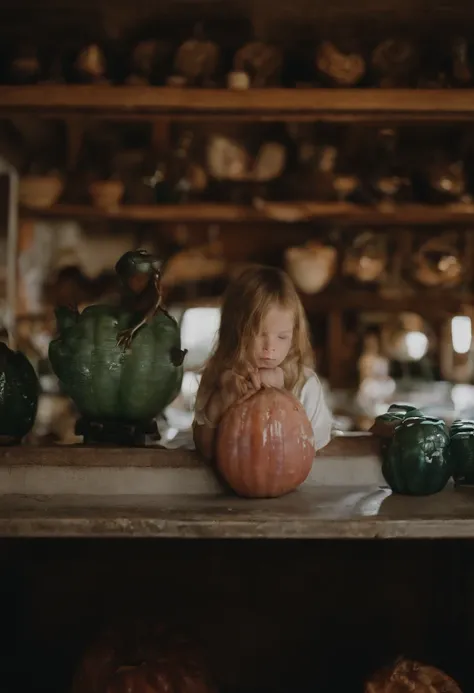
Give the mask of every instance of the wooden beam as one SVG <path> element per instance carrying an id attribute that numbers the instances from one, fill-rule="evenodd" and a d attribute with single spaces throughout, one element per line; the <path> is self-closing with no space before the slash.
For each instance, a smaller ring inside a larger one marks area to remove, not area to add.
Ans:
<path id="1" fill-rule="evenodd" d="M 371 312 L 398 313 L 404 311 L 413 311 L 425 316 L 440 320 L 458 314 L 464 305 L 474 305 L 474 295 L 460 291 L 456 292 L 448 291 L 443 293 L 436 290 L 424 290 L 414 295 L 402 296 L 398 298 L 388 298 L 377 293 L 359 289 L 349 289 L 345 287 L 341 287 L 336 290 L 332 288 L 320 294 L 310 295 L 300 294 L 303 305 L 309 315 L 334 311 L 349 312 Z M 170 295 L 167 300 L 167 305 L 183 309 L 193 307 L 215 307 L 221 304 L 221 296 L 201 296 L 185 302 L 181 298 L 176 300 Z M 31 314 L 25 313 L 17 315 L 17 322 L 45 322 L 54 321 L 54 316 L 52 310 L 39 314 Z"/>
<path id="2" fill-rule="evenodd" d="M 413 311 L 425 316 L 433 316 L 438 318 L 457 314 L 460 309 L 466 302 L 474 303 L 474 296 L 459 292 L 455 293 L 451 291 L 441 292 L 436 290 L 430 291 L 421 291 L 417 293 L 396 298 L 389 298 L 374 292 L 362 290 L 349 290 L 340 287 L 337 291 L 332 290 L 319 294 L 301 296 L 302 302 L 306 311 L 310 314 L 317 312 L 326 312 L 338 310 L 361 312 L 391 312 L 398 313 L 404 311 Z"/>
<path id="3" fill-rule="evenodd" d="M 100 114 L 121 113 L 131 117 L 135 114 L 164 115 L 169 117 L 201 115 L 236 118 L 250 116 L 254 118 L 270 116 L 274 119 L 339 118 L 345 115 L 348 119 L 373 118 L 386 118 L 398 120 L 419 119 L 438 121 L 443 120 L 472 120 L 474 113 L 474 90 L 386 89 L 286 89 L 276 88 L 235 91 L 224 89 L 194 89 L 163 87 L 104 86 L 92 85 L 35 85 L 31 86 L 0 86 L 0 112 L 33 110 L 37 113 L 53 113 L 80 112 Z"/>
<path id="4" fill-rule="evenodd" d="M 101 219 L 143 222 L 214 222 L 218 223 L 233 222 L 261 222 L 291 224 L 319 221 L 324 221 L 348 225 L 362 225 L 393 226 L 397 225 L 426 226 L 455 224 L 474 225 L 474 205 L 442 205 L 401 204 L 388 211 L 377 207 L 364 206 L 341 202 L 326 202 L 296 201 L 294 202 L 267 202 L 252 206 L 212 203 L 201 203 L 177 205 L 155 205 L 149 206 L 125 205 L 109 210 L 103 210 L 88 206 L 61 204 L 45 209 L 22 208 L 21 213 L 24 218 L 48 217 L 53 218 Z"/>

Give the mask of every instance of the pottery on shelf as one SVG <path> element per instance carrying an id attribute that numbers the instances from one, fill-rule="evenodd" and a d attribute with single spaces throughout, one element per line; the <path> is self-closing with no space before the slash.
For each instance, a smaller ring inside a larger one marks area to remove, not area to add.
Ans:
<path id="1" fill-rule="evenodd" d="M 313 294 L 317 293 L 327 286 L 335 274 L 337 262 L 337 251 L 335 247 L 314 241 L 299 247 L 290 247 L 285 252 L 285 264 L 288 273 L 299 290 L 307 294 Z"/>
<path id="2" fill-rule="evenodd" d="M 89 193 L 92 199 L 93 205 L 99 209 L 108 210 L 117 208 L 121 201 L 124 193 L 124 185 L 122 181 L 116 180 L 99 180 L 90 184 L 89 189 Z"/>
<path id="3" fill-rule="evenodd" d="M 36 209 L 45 209 L 54 205 L 58 200 L 62 194 L 64 185 L 62 180 L 59 176 L 53 175 L 27 175 L 20 178 L 19 187 L 19 200 L 21 205 Z"/>

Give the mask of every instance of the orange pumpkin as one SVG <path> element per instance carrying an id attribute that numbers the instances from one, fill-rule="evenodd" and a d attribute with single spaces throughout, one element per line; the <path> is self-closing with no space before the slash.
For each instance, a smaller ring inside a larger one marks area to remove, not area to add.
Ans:
<path id="1" fill-rule="evenodd" d="M 233 490 L 239 495 L 251 498 L 267 498 L 281 496 L 295 489 L 304 482 L 310 471 L 314 455 L 313 433 L 311 424 L 301 403 L 289 392 L 273 388 L 263 388 L 248 398 L 240 400 L 225 413 L 220 422 L 217 436 L 216 461 L 218 471 Z"/>
<path id="2" fill-rule="evenodd" d="M 72 689 L 72 693 L 210 693 L 214 692 L 205 666 L 197 649 L 184 639 L 171 634 L 165 629 L 128 626 L 111 630 L 100 635 L 86 651 L 74 678 Z"/>
<path id="3" fill-rule="evenodd" d="M 365 686 L 365 693 L 462 693 L 456 682 L 442 671 L 432 666 L 425 665 L 408 659 L 400 658 L 394 666 L 383 668 L 376 672 L 372 678 Z"/>

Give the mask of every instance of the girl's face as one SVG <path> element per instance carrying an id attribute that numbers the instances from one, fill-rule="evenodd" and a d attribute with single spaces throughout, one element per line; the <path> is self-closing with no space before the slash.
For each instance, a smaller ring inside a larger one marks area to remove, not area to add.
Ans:
<path id="1" fill-rule="evenodd" d="M 269 310 L 262 322 L 259 331 L 254 340 L 252 354 L 254 365 L 260 368 L 276 368 L 284 361 L 288 354 L 292 344 L 294 325 L 294 314 L 292 310 L 283 308 L 279 306 L 273 306 Z"/>

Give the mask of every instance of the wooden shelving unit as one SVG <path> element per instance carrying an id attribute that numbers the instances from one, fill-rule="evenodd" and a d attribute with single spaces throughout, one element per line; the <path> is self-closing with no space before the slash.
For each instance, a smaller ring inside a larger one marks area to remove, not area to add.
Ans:
<path id="1" fill-rule="evenodd" d="M 474 89 L 294 89 L 271 88 L 236 91 L 225 89 L 205 89 L 100 85 L 88 86 L 42 84 L 34 86 L 0 86 L 0 117 L 13 118 L 24 113 L 44 118 L 64 120 L 68 134 L 68 166 L 73 170 L 86 124 L 91 120 L 149 121 L 152 125 L 152 141 L 159 151 L 167 152 L 170 142 L 170 124 L 177 121 L 258 122 L 295 122 L 300 121 L 376 125 L 469 123 L 474 121 Z M 206 202 L 177 205 L 122 205 L 114 209 L 100 210 L 92 206 L 61 203 L 47 209 L 20 209 L 22 219 L 46 218 L 158 224 L 162 223 L 260 225 L 278 225 L 281 230 L 292 225 L 326 223 L 346 227 L 366 226 L 372 228 L 401 227 L 397 243 L 404 245 L 403 236 L 411 228 L 454 226 L 474 229 L 474 205 L 460 204 L 439 206 L 407 203 L 394 205 L 365 206 L 344 202 L 286 201 L 273 202 L 255 199 L 253 204 L 245 205 Z M 377 311 L 394 313 L 409 310 L 438 319 L 458 313 L 462 306 L 473 301 L 473 296 L 454 291 L 412 292 L 396 295 L 343 286 L 336 290 L 328 290 L 313 296 L 302 296 L 308 314 L 328 314 L 329 379 L 335 381 L 339 377 L 341 356 L 338 349 L 330 347 L 343 341 L 342 312 Z M 204 297 L 203 303 L 215 300 Z"/>
<path id="2" fill-rule="evenodd" d="M 83 113 L 89 116 L 104 118 L 141 118 L 208 119 L 293 121 L 316 120 L 338 122 L 374 122 L 390 120 L 396 122 L 430 122 L 471 121 L 474 116 L 474 94 L 472 90 L 390 89 L 291 89 L 275 88 L 234 91 L 226 89 L 193 89 L 165 87 L 46 85 L 27 86 L 0 86 L 0 114 L 10 114 L 33 111 L 44 116 L 63 116 Z"/>
<path id="3" fill-rule="evenodd" d="M 372 89 L 289 89 L 275 88 L 234 91 L 226 89 L 196 89 L 160 87 L 49 85 L 0 86 L 0 117 L 12 117 L 21 113 L 32 112 L 43 117 L 63 118 L 70 122 L 82 117 L 103 119 L 192 120 L 206 119 L 296 121 L 303 120 L 337 122 L 438 122 L 471 121 L 474 117 L 474 90 Z M 474 219 L 474 205 L 430 206 L 419 204 L 402 204 L 393 208 L 371 207 L 342 202 L 328 202 L 299 201 L 261 204 L 251 206 L 211 203 L 151 206 L 123 205 L 113 210 L 101 210 L 82 205 L 59 204 L 47 210 L 23 209 L 22 216 L 37 217 L 120 220 L 138 222 L 198 221 L 209 222 L 290 222 L 329 221 L 342 224 L 397 225 L 415 225 L 470 224 Z"/>
<path id="4" fill-rule="evenodd" d="M 80 122 L 82 117 L 103 119 L 192 120 L 206 119 L 296 121 L 303 120 L 337 122 L 437 122 L 470 121 L 474 118 L 474 90 L 372 89 L 291 89 L 275 88 L 234 91 L 226 89 L 195 89 L 164 87 L 49 85 L 0 86 L 0 117 L 13 117 L 21 113 L 32 112 L 43 117 L 65 118 L 68 122 Z M 277 222 L 295 222 L 326 221 L 340 224 L 397 225 L 424 226 L 450 224 L 470 224 L 474 219 L 474 205 L 431 206 L 419 204 L 402 204 L 392 208 L 362 206 L 344 202 L 297 201 L 293 202 L 263 202 L 250 206 L 213 203 L 150 206 L 124 205 L 112 210 L 101 210 L 90 206 L 59 204 L 46 210 L 22 209 L 22 217 L 36 217 L 119 220 L 137 222 Z"/>
<path id="5" fill-rule="evenodd" d="M 390 209 L 365 206 L 342 202 L 330 202 L 294 201 L 261 203 L 252 206 L 212 203 L 200 203 L 176 205 L 156 205 L 150 206 L 122 205 L 114 209 L 104 210 L 91 206 L 59 204 L 47 209 L 22 208 L 21 213 L 23 218 L 71 218 L 87 220 L 108 220 L 142 222 L 214 222 L 218 223 L 247 222 L 268 222 L 297 223 L 324 221 L 348 225 L 372 225 L 377 226 L 400 225 L 424 226 L 450 224 L 474 224 L 474 205 L 431 206 L 418 204 L 402 204 Z"/>

